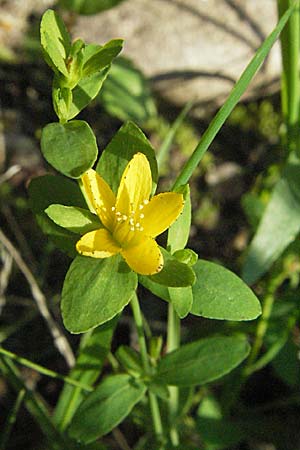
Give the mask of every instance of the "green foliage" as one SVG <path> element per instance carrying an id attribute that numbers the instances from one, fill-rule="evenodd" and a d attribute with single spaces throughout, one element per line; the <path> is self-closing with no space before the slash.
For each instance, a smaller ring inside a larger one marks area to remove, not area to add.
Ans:
<path id="1" fill-rule="evenodd" d="M 66 64 L 67 57 L 69 54 L 71 47 L 71 43 L 69 35 L 61 18 L 52 10 L 47 10 L 44 14 L 42 18 L 40 30 L 41 38 L 41 44 L 43 48 L 45 56 L 45 60 L 54 71 L 56 73 L 60 73 L 66 77 L 68 77 L 68 72 Z"/>
<path id="2" fill-rule="evenodd" d="M 181 319 L 187 316 L 191 311 L 193 303 L 193 294 L 192 289 L 189 285 L 188 287 L 168 287 L 168 292 L 171 304 L 172 304 L 176 312 Z"/>
<path id="3" fill-rule="evenodd" d="M 99 327 L 95 328 L 91 331 L 83 336 L 80 344 L 79 353 L 77 357 L 75 366 L 71 371 L 69 376 L 75 380 L 79 381 L 86 385 L 92 386 L 98 377 L 100 373 L 107 355 L 110 349 L 112 337 L 117 323 L 117 317 Z M 69 423 L 79 405 L 85 396 L 81 388 L 74 387 L 66 384 L 63 389 L 56 405 L 54 416 L 54 421 L 58 428 L 63 431 Z"/>
<path id="4" fill-rule="evenodd" d="M 99 99 L 107 111 L 112 115 L 124 121 L 131 120 L 139 124 L 143 124 L 156 115 L 156 107 L 147 82 L 141 71 L 129 60 L 123 57 L 118 57 L 111 69 L 108 77 L 103 89 L 100 94 Z"/>
<path id="5" fill-rule="evenodd" d="M 105 44 L 104 46 L 93 46 L 93 53 L 89 52 L 88 58 L 85 58 L 82 70 L 82 74 L 83 78 L 90 76 L 108 66 L 112 61 L 120 52 L 123 46 L 123 39 L 113 39 Z"/>
<path id="6" fill-rule="evenodd" d="M 254 320 L 261 312 L 259 301 L 254 294 L 242 280 L 230 271 L 216 264 L 200 259 L 193 267 L 196 277 L 196 283 L 192 286 L 193 302 L 190 312 L 195 315 L 206 317 L 211 319 L 228 320 Z M 190 304 L 190 292 L 179 290 L 177 295 L 175 289 L 170 290 L 165 287 L 153 282 L 157 275 L 149 277 L 139 277 L 142 284 L 157 296 L 167 301 L 172 302 L 171 292 L 178 297 L 181 292 L 182 296 L 181 303 L 188 305 Z M 180 303 L 179 299 L 174 302 Z M 183 312 L 178 315 L 182 316 Z"/>
<path id="7" fill-rule="evenodd" d="M 212 337 L 193 342 L 182 346 L 178 349 L 164 356 L 158 363 L 157 372 L 154 379 L 158 382 L 164 384 L 180 386 L 189 386 L 205 384 L 221 377 L 235 368 L 247 357 L 250 347 L 245 337 Z"/>
<path id="8" fill-rule="evenodd" d="M 101 70 L 94 73 L 89 76 L 82 78 L 78 83 L 74 89 L 72 93 L 72 99 L 65 115 L 66 119 L 70 120 L 79 114 L 79 112 L 85 108 L 97 95 L 101 88 L 109 72 L 109 66 Z M 57 108 L 57 113 L 59 116 L 59 108 Z"/>
<path id="9" fill-rule="evenodd" d="M 252 320 L 258 317 L 261 313 L 260 303 L 254 294 L 241 279 L 227 269 L 219 265 L 203 260 L 199 260 L 194 267 L 197 279 L 196 283 L 193 287 L 193 294 L 194 298 L 193 305 L 191 312 L 194 314 L 212 319 L 229 320 Z"/>
<path id="10" fill-rule="evenodd" d="M 65 124 L 55 123 L 48 124 L 42 131 L 41 146 L 43 154 L 46 159 L 55 169 L 72 178 L 79 178 L 82 174 L 93 166 L 97 157 L 98 151 L 95 137 L 89 125 L 83 121 L 75 120 Z"/>
<path id="11" fill-rule="evenodd" d="M 148 278 L 155 283 L 171 287 L 179 287 L 190 286 L 194 284 L 196 279 L 193 270 L 186 264 L 179 261 L 174 257 L 168 253 L 165 249 L 161 248 L 160 249 L 163 255 L 164 261 L 164 265 L 162 270 L 158 273 L 154 275 L 149 276 Z"/>
<path id="12" fill-rule="evenodd" d="M 289 163 L 286 168 L 284 177 L 278 181 L 272 193 L 271 198 L 266 208 L 254 238 L 250 245 L 243 271 L 243 278 L 250 284 L 256 282 L 271 266 L 287 247 L 290 243 L 294 241 L 300 230 L 300 208 L 299 195 L 300 189 L 299 178 L 295 177 L 294 173 L 299 171 L 300 165 L 298 161 L 291 164 Z"/>
<path id="13" fill-rule="evenodd" d="M 124 307 L 128 304 L 137 286 L 137 275 L 131 271 L 119 254 L 112 257 L 104 259 L 99 259 L 82 256 L 77 256 L 72 263 L 66 276 L 63 288 L 61 309 L 65 327 L 72 333 L 81 333 L 104 323 L 108 321 L 122 311 Z"/>
<path id="14" fill-rule="evenodd" d="M 230 271 L 209 261 L 199 260 L 196 253 L 187 248 L 191 223 L 191 202 L 188 181 L 215 136 L 244 92 L 292 13 L 291 8 L 281 18 L 275 29 L 258 50 L 176 180 L 174 190 L 182 192 L 185 200 L 183 213 L 168 231 L 167 250 L 162 248 L 164 267 L 157 275 L 139 277 L 127 266 L 120 254 L 104 259 L 77 256 L 70 266 L 63 286 L 61 308 L 64 325 L 72 333 L 87 333 L 82 340 L 75 366 L 69 376 L 82 386 L 65 385 L 59 399 L 52 423 L 38 401 L 28 403 L 27 394 L 24 401 L 39 419 L 41 427 L 53 448 L 95 449 L 102 448 L 102 443 L 92 443 L 119 425 L 135 407 L 135 418 L 147 433 L 135 448 L 165 448 L 165 441 L 174 448 L 191 448 L 194 437 L 208 450 L 217 450 L 238 444 L 248 434 L 235 428 L 237 421 L 230 419 L 231 409 L 247 376 L 269 363 L 290 389 L 297 386 L 298 363 L 285 368 L 296 354 L 297 347 L 289 335 L 297 320 L 297 314 L 287 311 L 279 321 L 270 313 L 276 291 L 286 279 L 296 288 L 299 281 L 299 269 L 287 270 L 296 261 L 294 249 L 291 259 L 284 259 L 282 273 L 259 286 L 259 291 L 266 290 L 263 306 L 263 317 L 259 322 L 253 338 L 254 345 L 245 367 L 225 379 L 224 393 L 220 392 L 220 404 L 203 388 L 194 395 L 193 387 L 217 380 L 234 370 L 249 354 L 250 347 L 247 338 L 240 334 L 247 324 L 209 324 L 210 337 L 219 326 L 223 335 L 205 338 L 180 346 L 180 319 L 190 314 L 211 319 L 238 321 L 253 320 L 262 312 L 258 299 L 243 281 Z M 48 124 L 42 131 L 41 145 L 44 156 L 53 167 L 68 177 L 77 179 L 95 164 L 98 154 L 95 136 L 87 123 L 74 118 L 102 91 L 99 97 L 109 112 L 124 120 L 129 118 L 141 123 L 156 115 L 155 107 L 143 75 L 127 60 L 119 59 L 110 66 L 122 48 L 123 41 L 118 38 L 100 46 L 77 40 L 72 43 L 63 23 L 54 12 L 49 10 L 43 17 L 41 25 L 41 41 L 46 60 L 55 73 L 52 91 L 53 105 L 60 122 Z M 287 142 L 291 155 L 282 178 L 277 184 L 255 238 L 246 265 L 246 279 L 253 281 L 263 274 L 298 233 L 300 192 L 295 123 L 289 116 Z M 101 227 L 98 217 L 88 210 L 79 188 L 72 180 L 58 176 L 44 176 L 32 181 L 29 190 L 33 209 L 43 230 L 62 248 L 73 254 L 80 235 Z M 153 147 L 141 130 L 133 122 L 127 122 L 116 134 L 101 155 L 96 169 L 116 194 L 125 167 L 137 151 L 145 154 L 151 166 L 154 194 L 158 179 L 157 163 Z M 150 327 L 142 315 L 136 293 L 138 280 L 158 297 L 170 302 L 166 348 L 162 336 L 153 336 Z M 122 344 L 113 355 L 109 353 L 115 326 L 121 312 L 131 302 L 139 351 Z M 76 12 L 91 13 L 113 6 L 117 1 L 60 0 L 61 5 Z M 296 101 L 286 103 L 287 115 L 298 109 L 297 84 L 292 78 L 284 82 L 287 97 L 295 94 Z M 19 389 L 25 386 L 14 367 L 0 359 L 0 369 Z M 187 104 L 172 128 L 161 154 L 164 160 L 178 124 L 191 106 Z M 107 354 L 114 372 L 96 385 Z M 254 227 L 262 210 L 248 204 L 248 213 L 253 216 Z M 187 340 L 195 333 L 199 336 L 207 335 L 205 328 L 201 331 L 187 330 L 183 338 Z M 154 425 L 148 423 L 149 407 Z M 291 70 L 298 75 L 298 63 Z M 194 319 L 205 326 L 209 321 Z M 264 117 L 273 110 L 263 109 Z M 195 420 L 194 412 L 198 406 L 198 412 Z M 239 411 L 245 408 L 241 401 Z M 255 327 L 249 323 L 250 332 Z M 236 334 L 228 336 L 234 329 Z"/>
<path id="15" fill-rule="evenodd" d="M 147 387 L 140 381 L 125 374 L 109 376 L 86 398 L 77 411 L 68 430 L 70 436 L 83 443 L 89 443 L 108 433 L 124 419 L 130 412 L 136 403 L 138 403 L 144 395 Z"/>
<path id="16" fill-rule="evenodd" d="M 132 122 L 128 122 L 121 127 L 103 152 L 97 165 L 97 171 L 107 182 L 116 194 L 119 186 L 122 175 L 127 164 L 132 158 L 135 153 L 140 152 L 145 154 L 149 162 L 151 170 L 153 183 L 153 190 L 155 190 L 158 175 L 157 170 L 157 164 L 154 149 L 142 131 Z"/>
<path id="17" fill-rule="evenodd" d="M 126 371 L 131 375 L 136 377 L 141 374 L 143 373 L 143 367 L 141 359 L 139 353 L 130 347 L 129 346 L 121 345 L 118 349 L 115 355 Z"/>
<path id="18" fill-rule="evenodd" d="M 81 208 L 85 208 L 86 204 L 79 188 L 78 185 L 64 177 L 51 175 L 46 175 L 40 177 L 34 178 L 30 183 L 28 191 L 29 191 L 30 203 L 32 209 L 36 216 L 38 224 L 46 235 L 48 235 L 59 248 L 66 251 L 74 256 L 75 252 L 75 244 L 80 237 L 54 223 L 47 215 L 45 211 L 50 205 L 62 203 L 67 206 L 75 205 Z"/>
<path id="19" fill-rule="evenodd" d="M 52 221 L 61 227 L 65 228 L 72 232 L 79 234 L 84 234 L 90 231 L 95 230 L 101 228 L 101 223 L 98 216 L 85 209 L 80 208 L 72 206 L 67 206 L 56 204 L 52 204 L 44 211 Z"/>
<path id="20" fill-rule="evenodd" d="M 79 14 L 88 15 L 95 14 L 114 7 L 124 0 L 59 0 L 59 5 L 71 11 L 73 11 Z"/>

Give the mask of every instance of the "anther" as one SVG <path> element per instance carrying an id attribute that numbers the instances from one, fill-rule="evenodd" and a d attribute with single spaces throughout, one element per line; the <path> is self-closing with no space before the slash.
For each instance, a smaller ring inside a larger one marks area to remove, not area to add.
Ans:
<path id="1" fill-rule="evenodd" d="M 122 217 L 122 218 L 124 221 L 127 220 L 127 216 L 124 214 Z"/>
<path id="2" fill-rule="evenodd" d="M 119 216 L 117 219 L 117 222 L 121 222 L 122 220 L 121 216 L 120 218 Z"/>
<path id="3" fill-rule="evenodd" d="M 136 228 L 140 228 L 140 223 L 138 223 L 140 222 L 136 223 L 136 226 L 135 224 Z"/>
<path id="4" fill-rule="evenodd" d="M 134 225 L 134 220 L 135 219 L 131 218 L 129 220 L 130 225 Z"/>
<path id="5" fill-rule="evenodd" d="M 144 206 L 141 204 L 139 206 L 140 211 L 141 210 L 142 210 Z"/>
<path id="6" fill-rule="evenodd" d="M 116 211 L 114 210 L 116 209 L 114 205 L 112 208 L 111 206 L 111 210 L 114 211 Z"/>
<path id="7" fill-rule="evenodd" d="M 145 205 L 149 203 L 149 200 L 146 199 L 143 201 L 144 205 Z"/>
<path id="8" fill-rule="evenodd" d="M 121 213 L 120 212 L 116 212 L 116 216 L 121 216 Z"/>
<path id="9" fill-rule="evenodd" d="M 134 226 L 130 227 L 131 232 L 132 231 L 136 230 L 135 229 Z"/>
<path id="10" fill-rule="evenodd" d="M 144 218 L 144 214 L 142 212 L 139 217 L 142 219 Z"/>

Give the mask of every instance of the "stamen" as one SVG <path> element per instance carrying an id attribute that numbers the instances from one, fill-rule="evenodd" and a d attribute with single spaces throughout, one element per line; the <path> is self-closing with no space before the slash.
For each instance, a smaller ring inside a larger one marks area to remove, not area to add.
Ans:
<path id="1" fill-rule="evenodd" d="M 117 222 L 121 222 L 122 220 L 121 216 L 120 218 L 119 216 L 117 219 Z"/>
<path id="2" fill-rule="evenodd" d="M 116 212 L 116 216 L 121 216 L 121 213 L 120 212 Z"/>
<path id="3" fill-rule="evenodd" d="M 134 220 L 135 219 L 131 218 L 129 220 L 130 225 L 134 225 Z"/>
<path id="4" fill-rule="evenodd" d="M 149 200 L 146 199 L 143 201 L 144 205 L 145 205 L 149 203 Z"/>
<path id="5" fill-rule="evenodd" d="M 130 227 L 131 232 L 132 231 L 136 230 L 135 229 L 134 226 Z"/>
<path id="6" fill-rule="evenodd" d="M 142 219 L 144 218 L 144 214 L 142 213 L 138 216 Z"/>
<path id="7" fill-rule="evenodd" d="M 116 209 L 114 205 L 112 208 L 111 206 L 111 210 L 114 211 L 116 211 L 114 210 Z"/>
<path id="8" fill-rule="evenodd" d="M 140 228 L 140 223 L 138 223 L 140 222 L 136 223 L 136 226 L 135 224 L 136 228 Z"/>
<path id="9" fill-rule="evenodd" d="M 127 220 L 127 216 L 124 214 L 122 217 L 122 218 L 125 222 Z"/>
<path id="10" fill-rule="evenodd" d="M 141 204 L 139 206 L 140 211 L 141 210 L 142 210 L 144 206 Z"/>

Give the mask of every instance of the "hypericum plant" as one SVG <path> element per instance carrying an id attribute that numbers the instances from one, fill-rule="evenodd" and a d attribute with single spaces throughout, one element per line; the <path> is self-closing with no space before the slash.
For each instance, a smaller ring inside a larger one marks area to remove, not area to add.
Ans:
<path id="1" fill-rule="evenodd" d="M 42 132 L 41 146 L 44 157 L 61 175 L 45 175 L 32 180 L 29 189 L 32 206 L 41 228 L 60 248 L 74 258 L 67 273 L 62 291 L 61 308 L 65 327 L 72 333 L 87 333 L 82 340 L 75 366 L 68 376 L 54 412 L 54 423 L 45 419 L 45 412 L 38 415 L 35 402 L 31 404 L 48 439 L 49 446 L 56 449 L 103 448 L 100 443 L 90 444 L 111 431 L 134 410 L 138 416 L 144 418 L 145 438 L 139 449 L 194 448 L 183 421 L 199 403 L 200 395 L 194 397 L 194 388 L 220 378 L 234 369 L 249 355 L 250 347 L 246 336 L 240 333 L 212 336 L 180 345 L 180 320 L 189 314 L 219 320 L 241 321 L 255 319 L 261 312 L 259 301 L 245 283 L 233 273 L 219 265 L 198 258 L 192 250 L 186 248 L 191 224 L 191 206 L 188 182 L 206 150 L 243 93 L 292 13 L 290 7 L 258 51 L 177 178 L 171 192 L 154 195 L 157 187 L 158 173 L 155 151 L 143 132 L 132 121 L 123 125 L 99 156 L 94 132 L 85 121 L 74 119 L 97 95 L 109 72 L 111 64 L 123 47 L 119 38 L 102 45 L 86 44 L 80 40 L 72 42 L 61 19 L 50 9 L 43 15 L 41 26 L 41 41 L 45 59 L 54 72 L 52 95 L 54 109 L 60 121 L 46 125 Z M 168 304 L 168 318 L 166 346 L 145 327 L 137 294 L 138 282 Z M 111 341 L 119 317 L 127 304 L 131 306 L 139 343 L 139 352 L 126 345 L 120 346 L 111 358 L 114 371 L 98 381 L 104 361 L 109 354 Z M 159 247 L 154 238 L 168 228 L 166 248 Z M 147 422 L 148 409 L 151 413 L 152 427 Z"/>

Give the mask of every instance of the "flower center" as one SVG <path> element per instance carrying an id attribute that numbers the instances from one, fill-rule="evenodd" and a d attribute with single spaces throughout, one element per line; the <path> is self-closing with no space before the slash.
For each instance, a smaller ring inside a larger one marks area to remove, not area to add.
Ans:
<path id="1" fill-rule="evenodd" d="M 111 209 L 114 214 L 114 227 L 113 234 L 116 240 L 120 243 L 127 244 L 132 241 L 137 232 L 143 232 L 144 229 L 143 224 L 144 215 L 143 210 L 144 206 L 150 202 L 146 199 L 139 204 L 138 204 L 136 209 L 134 209 L 134 205 L 131 202 L 129 215 L 122 212 L 117 210 L 114 205 Z"/>

